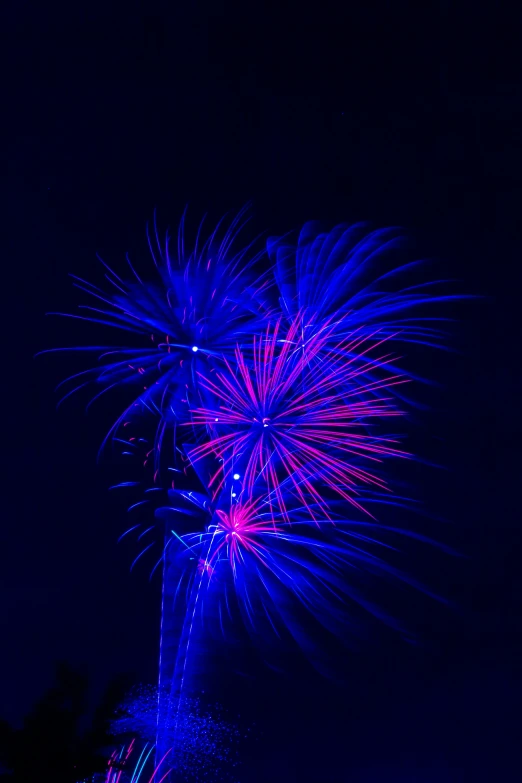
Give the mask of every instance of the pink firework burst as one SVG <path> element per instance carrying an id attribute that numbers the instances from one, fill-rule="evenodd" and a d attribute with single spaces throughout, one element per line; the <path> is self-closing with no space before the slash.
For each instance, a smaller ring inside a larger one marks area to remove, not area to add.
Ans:
<path id="1" fill-rule="evenodd" d="M 214 544 L 209 561 L 209 565 L 217 561 L 225 549 L 230 565 L 235 577 L 237 562 L 244 562 L 243 554 L 248 552 L 264 562 L 267 548 L 262 542 L 263 535 L 268 533 L 277 534 L 278 530 L 272 521 L 261 518 L 257 507 L 252 501 L 232 505 L 229 511 L 217 510 L 218 521 L 216 525 L 211 527 L 212 537 Z"/>
<path id="2" fill-rule="evenodd" d="M 269 504 L 275 505 L 287 520 L 285 496 L 289 492 L 307 508 L 315 520 L 314 507 L 323 517 L 329 514 L 323 493 L 325 489 L 363 510 L 357 499 L 360 485 L 387 488 L 384 479 L 365 465 L 381 463 L 385 457 L 405 457 L 410 455 L 397 448 L 397 438 L 375 434 L 375 426 L 387 418 L 401 416 L 390 388 L 409 380 L 387 367 L 397 358 L 385 350 L 390 335 L 383 336 L 378 329 L 369 334 L 358 329 L 332 346 L 333 322 L 317 328 L 300 313 L 285 330 L 280 320 L 268 327 L 263 338 L 253 338 L 253 349 L 247 356 L 238 345 L 235 350 L 237 370 L 225 359 L 225 370 L 216 372 L 212 380 L 201 376 L 201 385 L 209 392 L 210 406 L 192 411 L 192 424 L 206 427 L 210 439 L 190 450 L 190 460 L 195 461 L 214 454 L 221 466 L 209 477 L 209 487 L 217 494 L 229 483 L 235 495 L 239 490 L 251 499 L 255 488 L 267 493 Z"/>

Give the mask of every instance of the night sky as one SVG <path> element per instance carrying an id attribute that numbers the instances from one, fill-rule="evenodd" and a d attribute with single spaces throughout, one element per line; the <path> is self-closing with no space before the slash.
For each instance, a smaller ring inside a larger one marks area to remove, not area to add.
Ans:
<path id="1" fill-rule="evenodd" d="M 376 645 L 345 653 L 346 686 L 335 686 L 298 660 L 286 677 L 260 666 L 257 679 L 231 703 L 258 724 L 258 737 L 244 753 L 241 782 L 327 783 L 385 781 L 414 782 L 503 780 L 521 767 L 522 704 L 522 547 L 520 495 L 522 416 L 520 411 L 522 139 L 521 25 L 515 2 L 508 10 L 466 0 L 457 3 L 403 0 L 312 4 L 138 0 L 61 4 L 18 0 L 4 16 L 2 215 L 3 406 L 4 483 L 0 544 L 0 717 L 17 724 L 52 683 L 56 661 L 65 660 L 89 674 L 93 705 L 112 676 L 129 671 L 141 682 L 154 682 L 157 666 L 160 583 L 149 581 L 147 567 L 128 572 L 137 550 L 116 540 L 125 527 L 125 508 L 109 491 L 110 467 L 96 464 L 97 451 L 116 410 L 107 404 L 88 414 L 74 401 L 56 411 L 55 385 L 77 366 L 68 358 L 32 358 L 38 350 L 90 340 L 93 333 L 45 315 L 48 311 L 72 311 L 81 300 L 68 275 L 101 279 L 96 253 L 121 270 L 126 252 L 147 266 L 145 226 L 156 208 L 161 226 L 175 228 L 187 202 L 195 221 L 207 210 L 215 218 L 252 200 L 254 230 L 289 231 L 309 219 L 401 225 L 411 232 L 423 256 L 434 257 L 463 290 L 481 297 L 456 308 L 455 355 L 432 361 L 444 380 L 435 415 L 446 470 L 435 470 L 419 491 L 447 520 L 448 535 L 464 556 L 440 567 L 439 584 L 455 608 L 423 616 L 423 644 L 413 647 L 385 637 Z"/>

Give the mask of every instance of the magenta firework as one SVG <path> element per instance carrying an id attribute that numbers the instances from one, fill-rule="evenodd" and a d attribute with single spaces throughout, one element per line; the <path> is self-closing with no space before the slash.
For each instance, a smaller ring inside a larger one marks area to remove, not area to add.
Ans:
<path id="1" fill-rule="evenodd" d="M 267 327 L 264 334 L 254 338 L 250 362 L 240 347 L 236 348 L 234 365 L 225 359 L 225 368 L 214 373 L 211 379 L 200 377 L 200 383 L 215 400 L 213 407 L 198 408 L 192 411 L 192 425 L 205 426 L 210 437 L 189 452 L 192 462 L 213 453 L 220 465 L 208 482 L 215 496 L 228 484 L 250 499 L 255 491 L 264 493 L 288 521 L 286 498 L 291 495 L 308 508 L 312 517 L 318 512 L 328 517 L 328 502 L 325 490 L 359 509 L 358 488 L 363 484 L 385 489 L 386 481 L 371 468 L 389 457 L 406 457 L 407 453 L 398 447 L 396 438 L 381 434 L 382 423 L 401 414 L 389 389 L 409 380 L 387 368 L 394 358 L 378 328 L 364 336 L 356 329 L 350 336 L 331 344 L 332 325 L 328 323 L 318 326 L 304 315 L 298 315 L 284 328 L 280 320 Z"/>

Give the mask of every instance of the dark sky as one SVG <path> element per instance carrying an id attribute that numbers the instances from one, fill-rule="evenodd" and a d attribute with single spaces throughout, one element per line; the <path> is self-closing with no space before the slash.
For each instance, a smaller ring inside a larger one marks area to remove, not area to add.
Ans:
<path id="1" fill-rule="evenodd" d="M 18 723 L 52 681 L 54 663 L 61 658 L 85 669 L 91 677 L 93 700 L 112 675 L 128 669 L 144 681 L 155 679 L 159 620 L 158 585 L 148 583 L 146 569 L 128 574 L 133 551 L 115 543 L 124 525 L 124 510 L 108 496 L 109 472 L 95 464 L 96 452 L 111 420 L 71 405 L 56 413 L 53 387 L 68 372 L 68 364 L 32 358 L 36 351 L 66 343 L 68 324 L 44 318 L 49 310 L 73 310 L 78 300 L 67 274 L 97 274 L 96 251 L 117 268 L 127 252 L 145 255 L 144 228 L 155 207 L 163 224 L 175 227 L 186 202 L 197 217 L 208 209 L 217 216 L 252 199 L 257 230 L 286 231 L 313 217 L 330 223 L 366 218 L 382 225 L 401 224 L 415 234 L 425 254 L 440 257 L 466 290 L 485 299 L 461 310 L 460 355 L 446 370 L 444 511 L 469 558 L 449 575 L 445 587 L 461 609 L 431 630 L 429 650 L 392 645 L 346 658 L 354 673 L 351 687 L 342 691 L 315 678 L 262 677 L 265 700 L 259 709 L 264 733 L 243 780 L 304 781 L 498 781 L 517 767 L 522 689 L 520 478 L 520 284 L 522 180 L 521 26 L 515 3 L 505 9 L 470 1 L 329 3 L 167 2 L 140 0 L 43 4 L 19 0 L 4 15 L 2 218 L 2 252 L 5 486 L 0 544 L 0 716 Z"/>

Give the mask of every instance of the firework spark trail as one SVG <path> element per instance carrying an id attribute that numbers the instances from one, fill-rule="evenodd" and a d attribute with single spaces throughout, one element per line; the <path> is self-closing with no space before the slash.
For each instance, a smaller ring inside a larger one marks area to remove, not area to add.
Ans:
<path id="1" fill-rule="evenodd" d="M 175 715 L 173 726 L 174 730 L 173 737 L 177 736 L 185 698 L 184 691 L 188 660 L 197 617 L 197 610 L 202 601 L 201 595 L 206 586 L 205 576 L 211 567 L 208 561 L 208 555 L 212 547 L 214 535 L 209 536 L 202 549 L 201 544 L 202 535 L 199 535 L 199 550 L 204 549 L 200 554 L 197 570 L 193 577 L 189 588 L 177 650 L 175 663 L 170 681 L 167 686 L 167 694 L 158 703 L 158 726 L 156 736 L 156 742 L 159 754 L 165 748 L 164 725 L 166 720 L 171 720 L 171 716 Z M 194 551 L 194 546 L 186 543 L 185 538 L 172 531 L 173 537 L 178 540 L 189 554 Z M 161 661 L 160 663 L 160 680 L 161 678 Z M 180 582 L 183 577 L 182 571 Z"/>
<path id="2" fill-rule="evenodd" d="M 170 713 L 173 707 L 172 700 L 176 700 L 175 712 L 176 716 L 174 730 L 176 735 L 178 729 L 186 672 L 187 663 L 197 609 L 203 584 L 205 570 L 203 569 L 195 577 L 185 615 L 172 682 L 170 688 L 170 695 L 168 707 Z M 212 538 L 207 548 L 209 552 L 212 545 Z M 207 563 L 207 555 L 205 555 L 204 563 Z"/>

